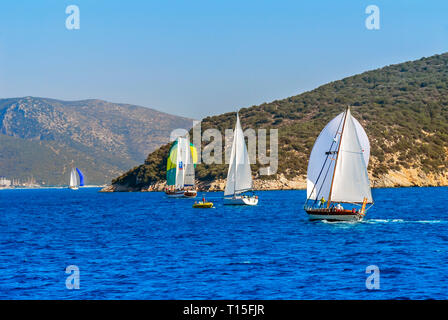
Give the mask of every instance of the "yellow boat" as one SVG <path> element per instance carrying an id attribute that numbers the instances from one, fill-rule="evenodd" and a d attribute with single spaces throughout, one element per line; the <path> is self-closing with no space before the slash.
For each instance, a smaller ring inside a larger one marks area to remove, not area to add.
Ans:
<path id="1" fill-rule="evenodd" d="M 197 202 L 196 204 L 196 201 L 193 205 L 193 208 L 211 208 L 213 207 L 213 203 L 211 202 Z"/>

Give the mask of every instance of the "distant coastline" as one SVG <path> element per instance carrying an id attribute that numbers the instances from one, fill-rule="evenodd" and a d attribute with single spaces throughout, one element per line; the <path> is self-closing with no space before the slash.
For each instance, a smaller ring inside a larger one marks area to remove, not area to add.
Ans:
<path id="1" fill-rule="evenodd" d="M 34 186 L 32 187 L 0 187 L 0 190 L 22 190 L 41 189 L 68 189 L 68 186 Z M 82 188 L 104 188 L 108 186 L 106 185 L 88 185 L 81 187 Z"/>

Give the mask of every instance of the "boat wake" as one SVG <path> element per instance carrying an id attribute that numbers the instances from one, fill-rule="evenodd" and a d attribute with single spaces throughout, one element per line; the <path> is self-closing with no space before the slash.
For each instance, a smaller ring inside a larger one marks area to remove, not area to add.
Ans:
<path id="1" fill-rule="evenodd" d="M 429 224 L 448 223 L 448 221 L 444 220 L 415 220 L 393 219 L 364 219 L 366 220 L 358 221 L 335 221 L 321 220 L 321 222 L 331 224 L 342 224 L 346 225 L 362 223 L 365 224 L 373 224 L 394 223 L 414 223 Z"/>
<path id="2" fill-rule="evenodd" d="M 413 220 L 395 219 L 367 219 L 361 222 L 364 223 L 368 223 L 372 224 L 381 223 L 427 223 L 431 224 L 438 223 L 447 223 L 448 221 L 440 220 Z"/>
<path id="3" fill-rule="evenodd" d="M 319 221 L 324 223 L 331 224 L 342 224 L 346 225 L 351 224 L 356 224 L 360 222 L 358 221 L 330 221 L 323 219 L 325 220 L 321 220 Z"/>

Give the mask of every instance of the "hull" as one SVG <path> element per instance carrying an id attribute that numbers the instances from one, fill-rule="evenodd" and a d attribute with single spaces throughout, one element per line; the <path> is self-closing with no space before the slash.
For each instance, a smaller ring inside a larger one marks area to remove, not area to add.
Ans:
<path id="1" fill-rule="evenodd" d="M 324 220 L 332 222 L 337 221 L 360 221 L 363 219 L 364 215 L 358 212 L 355 212 L 348 210 L 324 209 L 304 209 L 307 213 L 310 220 Z"/>
<path id="2" fill-rule="evenodd" d="M 180 191 L 173 191 L 175 192 L 170 191 L 166 191 L 165 193 L 167 197 L 172 198 L 180 198 L 184 197 L 184 191 L 182 190 Z"/>
<path id="3" fill-rule="evenodd" d="M 69 189 L 73 190 L 77 190 L 80 188 L 76 187 L 69 187 Z"/>
<path id="4" fill-rule="evenodd" d="M 193 204 L 193 208 L 203 208 L 203 209 L 207 208 L 211 208 L 213 207 L 213 203 L 209 202 L 204 202 L 206 203 L 201 202 Z"/>
<path id="5" fill-rule="evenodd" d="M 187 198 L 195 198 L 197 195 L 197 191 L 195 190 L 188 190 L 184 192 L 183 196 Z"/>
<path id="6" fill-rule="evenodd" d="M 195 190 L 188 190 L 186 191 L 182 190 L 178 190 L 176 191 L 165 191 L 166 196 L 170 198 L 195 198 L 197 195 L 197 191 Z"/>
<path id="7" fill-rule="evenodd" d="M 258 204 L 258 198 L 254 197 L 249 197 L 235 196 L 237 197 L 232 197 L 224 198 L 224 205 L 249 205 L 253 206 Z"/>

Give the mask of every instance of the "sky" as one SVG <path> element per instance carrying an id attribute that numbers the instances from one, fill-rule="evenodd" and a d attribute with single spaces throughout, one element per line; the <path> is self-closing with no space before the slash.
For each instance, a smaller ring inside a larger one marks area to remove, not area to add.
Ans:
<path id="1" fill-rule="evenodd" d="M 0 98 L 30 96 L 47 97 L 66 100 L 101 99 L 113 102 L 136 104 L 175 114 L 197 119 L 292 96 L 335 80 L 376 68 L 442 53 L 448 51 L 448 0 L 340 0 L 336 1 L 314 0 L 225 0 L 156 1 L 76 0 L 2 0 L 0 4 Z M 376 5 L 380 11 L 380 30 L 369 30 L 364 23 L 369 15 L 365 11 L 368 5 Z M 66 29 L 66 7 L 77 4 L 80 12 L 80 29 Z"/>

